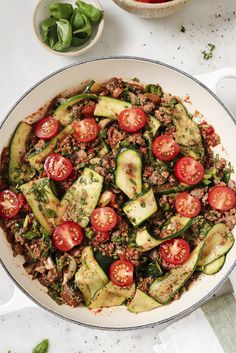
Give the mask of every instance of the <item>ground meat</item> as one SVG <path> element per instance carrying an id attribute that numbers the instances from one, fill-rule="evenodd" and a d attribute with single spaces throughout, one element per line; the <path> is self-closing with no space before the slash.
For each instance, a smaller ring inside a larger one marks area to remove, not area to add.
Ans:
<path id="1" fill-rule="evenodd" d="M 37 272 L 40 274 L 36 276 L 38 277 L 37 278 L 42 285 L 47 287 L 51 285 L 57 281 L 61 279 L 61 275 L 57 269 L 48 270 L 44 271 L 42 267 L 38 267 L 38 271 L 36 267 L 35 272 Z"/>
<path id="2" fill-rule="evenodd" d="M 107 143 L 112 149 L 116 149 L 119 146 L 120 142 L 124 140 L 127 136 L 127 134 L 118 127 L 113 125 L 108 130 L 107 134 L 108 138 L 107 139 Z"/>
<path id="3" fill-rule="evenodd" d="M 106 87 L 107 91 L 112 95 L 112 97 L 116 98 L 120 96 L 124 90 L 125 88 L 125 83 L 120 79 L 115 77 L 113 78 L 107 82 Z"/>
<path id="4" fill-rule="evenodd" d="M 143 139 L 143 134 L 139 132 L 135 133 L 134 133 L 128 136 L 126 139 L 127 142 L 133 144 L 141 146 L 146 146 L 146 143 L 144 137 Z"/>
<path id="5" fill-rule="evenodd" d="M 42 254 L 43 250 L 43 240 L 39 238 L 36 238 L 29 242 L 25 243 L 25 248 L 26 252 L 25 257 L 29 259 L 30 260 L 35 260 L 40 258 Z"/>
<path id="6" fill-rule="evenodd" d="M 225 223 L 227 227 L 231 230 L 233 229 L 236 224 L 236 208 L 234 208 L 229 211 L 225 212 L 221 212 L 216 210 L 208 210 L 204 211 L 204 217 L 209 221 L 215 223 L 213 224 L 221 223 L 221 222 Z"/>
<path id="7" fill-rule="evenodd" d="M 143 173 L 143 177 L 145 181 L 150 183 L 152 185 L 156 186 L 163 185 L 167 180 L 169 176 L 169 174 L 168 170 L 166 170 L 159 168 L 155 170 L 152 166 L 145 166 Z"/>
<path id="8" fill-rule="evenodd" d="M 5 147 L 2 152 L 1 156 L 0 165 L 0 191 L 1 191 L 7 188 L 8 168 L 9 152 L 9 148 L 7 147 Z"/>
<path id="9" fill-rule="evenodd" d="M 74 104 L 76 105 L 73 105 L 70 113 L 71 113 L 76 120 L 80 119 L 82 115 L 81 113 L 82 107 L 83 109 L 83 104 L 78 104 L 80 105 Z"/>
<path id="10" fill-rule="evenodd" d="M 145 293 L 147 293 L 151 284 L 155 281 L 155 279 L 151 277 L 147 277 L 145 278 L 140 278 L 140 280 L 138 284 L 138 288 Z"/>
<path id="11" fill-rule="evenodd" d="M 82 163 L 87 163 L 88 159 L 88 157 L 87 152 L 81 149 L 79 151 L 75 151 L 72 156 L 72 160 L 73 160 L 75 164 Z"/>
<path id="12" fill-rule="evenodd" d="M 168 125 L 172 122 L 172 120 L 171 116 L 167 114 L 162 112 L 161 108 L 158 110 L 156 110 L 154 116 L 155 114 L 156 119 L 160 121 L 162 124 L 167 126 Z"/>
<path id="13" fill-rule="evenodd" d="M 95 250 L 100 252 L 103 256 L 110 256 L 110 257 L 114 255 L 115 245 L 115 244 L 111 242 L 103 243 L 99 243 L 93 242 L 93 246 Z"/>
<path id="14" fill-rule="evenodd" d="M 200 200 L 207 194 L 208 197 L 208 188 L 206 187 L 204 188 L 196 188 L 192 190 L 191 189 L 191 193 L 190 191 L 191 195 L 199 199 Z"/>
<path id="15" fill-rule="evenodd" d="M 63 302 L 64 303 L 70 305 L 68 306 L 76 307 L 80 305 L 83 301 L 83 297 L 80 291 L 72 287 L 72 285 L 67 284 L 65 285 L 64 285 L 60 293 L 61 298 Z"/>
<path id="16" fill-rule="evenodd" d="M 134 266 L 138 266 L 139 264 L 140 251 L 139 250 L 135 248 L 131 248 L 127 246 L 125 246 L 123 247 L 121 249 L 121 247 L 117 249 L 117 256 L 118 256 L 120 260 L 128 260 L 132 262 Z"/>
<path id="17" fill-rule="evenodd" d="M 219 136 L 215 131 L 212 125 L 210 125 L 205 121 L 203 121 L 199 126 L 200 131 L 203 139 L 206 145 L 212 147 L 213 147 L 217 146 L 220 142 L 220 138 Z"/>

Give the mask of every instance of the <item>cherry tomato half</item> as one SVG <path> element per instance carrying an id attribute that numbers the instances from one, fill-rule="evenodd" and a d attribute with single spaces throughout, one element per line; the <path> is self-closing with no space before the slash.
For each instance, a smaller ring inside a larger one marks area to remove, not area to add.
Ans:
<path id="1" fill-rule="evenodd" d="M 82 109 L 81 113 L 86 116 L 92 116 L 94 113 L 96 106 L 96 104 L 91 104 L 84 106 Z"/>
<path id="2" fill-rule="evenodd" d="M 99 127 L 95 120 L 91 118 L 86 118 L 82 120 L 74 123 L 73 126 L 74 132 L 73 134 L 74 138 L 80 142 L 90 142 L 96 139 L 97 136 L 99 132 Z"/>
<path id="3" fill-rule="evenodd" d="M 208 201 L 211 207 L 217 210 L 222 211 L 228 211 L 234 207 L 236 203 L 236 198 L 235 193 L 233 190 L 226 186 L 216 186 L 209 190 Z"/>
<path id="4" fill-rule="evenodd" d="M 189 185 L 194 185 L 198 183 L 202 180 L 204 173 L 204 168 L 202 164 L 191 157 L 186 156 L 179 159 L 176 164 L 174 170 L 176 178 L 182 182 Z"/>
<path id="5" fill-rule="evenodd" d="M 170 264 L 177 265 L 183 264 L 188 258 L 190 254 L 190 246 L 184 239 L 176 238 L 165 242 L 160 245 L 160 254 L 164 261 Z"/>
<path id="6" fill-rule="evenodd" d="M 138 107 L 133 107 L 125 110 L 120 113 L 118 117 L 118 122 L 121 128 L 126 131 L 131 133 L 136 132 L 143 128 L 147 122 L 147 118 L 146 114 L 142 108 Z"/>
<path id="7" fill-rule="evenodd" d="M 66 221 L 58 226 L 55 230 L 53 234 L 52 239 L 54 246 L 58 249 L 64 252 L 71 250 L 74 246 L 79 245 L 80 245 L 83 239 L 83 232 L 81 228 L 77 223 L 70 221 Z"/>
<path id="8" fill-rule="evenodd" d="M 201 209 L 201 205 L 200 200 L 196 197 L 192 196 L 190 193 L 186 192 L 179 193 L 175 200 L 175 207 L 178 213 L 185 217 L 191 218 L 195 217 L 199 214 Z"/>
<path id="9" fill-rule="evenodd" d="M 23 194 L 19 194 L 18 197 L 20 205 L 20 209 L 21 208 L 27 212 L 31 211 L 31 208 L 28 203 L 26 199 Z"/>
<path id="10" fill-rule="evenodd" d="M 114 262 L 113 262 L 109 270 L 109 276 L 112 283 L 120 287 L 125 287 L 130 286 L 133 282 L 133 278 L 134 268 L 133 264 L 129 261 L 125 260 L 118 260 Z"/>
<path id="11" fill-rule="evenodd" d="M 165 161 L 169 161 L 175 158 L 178 154 L 180 150 L 180 148 L 178 144 L 171 136 L 167 135 L 159 135 L 154 141 L 152 145 L 152 150 L 155 157 L 161 160 Z"/>
<path id="12" fill-rule="evenodd" d="M 59 154 L 50 154 L 46 159 L 44 164 L 44 168 L 48 177 L 56 181 L 62 181 L 66 179 L 71 174 L 72 170 L 72 165 L 69 159 L 66 158 Z"/>
<path id="13" fill-rule="evenodd" d="M 109 231 L 115 227 L 117 223 L 118 218 L 116 213 L 113 208 L 109 207 L 102 207 L 94 210 L 91 215 L 91 219 L 90 220 L 93 227 L 97 230 L 101 232 L 105 232 Z"/>
<path id="14" fill-rule="evenodd" d="M 9 190 L 5 190 L 1 192 L 0 193 L 0 216 L 6 219 L 10 219 L 17 215 L 19 213 L 21 205 L 19 199 L 18 194 Z"/>
<path id="15" fill-rule="evenodd" d="M 39 120 L 34 126 L 34 134 L 39 138 L 45 140 L 49 140 L 57 134 L 59 130 L 59 123 L 55 118 L 48 116 L 50 117 L 45 117 Z"/>

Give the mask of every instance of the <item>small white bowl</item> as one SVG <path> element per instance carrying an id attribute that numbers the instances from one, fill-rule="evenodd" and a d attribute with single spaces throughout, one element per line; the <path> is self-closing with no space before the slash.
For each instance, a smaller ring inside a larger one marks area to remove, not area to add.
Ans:
<path id="1" fill-rule="evenodd" d="M 70 47 L 65 51 L 62 52 L 51 49 L 50 46 L 43 42 L 41 31 L 41 23 L 46 19 L 50 17 L 50 13 L 49 8 L 50 4 L 55 3 L 70 3 L 75 9 L 75 0 L 39 0 L 38 4 L 37 4 L 33 14 L 33 26 L 35 34 L 39 42 L 43 47 L 45 49 L 52 53 L 57 55 L 69 57 L 78 56 L 84 53 L 94 46 L 99 39 L 102 33 L 104 26 L 104 14 L 99 24 L 95 26 L 92 34 L 88 41 L 81 46 L 77 47 Z M 84 0 L 88 3 L 93 5 L 99 9 L 99 10 L 103 11 L 103 10 L 98 0 Z"/>
<path id="2" fill-rule="evenodd" d="M 147 3 L 139 2 L 135 0 L 113 0 L 113 2 L 126 11 L 137 16 L 147 18 L 159 18 L 169 16 L 181 10 L 184 6 L 188 4 L 191 0 L 174 0 L 163 3 Z"/>

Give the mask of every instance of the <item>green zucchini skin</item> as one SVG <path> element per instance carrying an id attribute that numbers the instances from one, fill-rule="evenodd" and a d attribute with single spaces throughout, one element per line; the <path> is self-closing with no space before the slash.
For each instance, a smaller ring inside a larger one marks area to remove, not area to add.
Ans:
<path id="1" fill-rule="evenodd" d="M 138 227 L 140 225 L 152 215 L 156 212 L 158 208 L 152 188 L 149 187 L 149 188 L 144 191 L 137 196 L 137 197 L 132 200 L 129 201 L 124 205 L 123 210 L 129 220 L 134 227 Z"/>
<path id="2" fill-rule="evenodd" d="M 54 118 L 56 118 L 63 126 L 67 126 L 69 124 L 73 121 L 73 117 L 71 117 L 71 115 L 70 111 L 73 106 L 79 102 L 83 100 L 88 99 L 98 100 L 98 98 L 96 95 L 88 94 L 82 94 L 78 95 L 68 98 L 65 102 L 58 106 L 54 113 Z"/>
<path id="3" fill-rule="evenodd" d="M 203 267 L 211 263 L 216 260 L 220 257 L 226 254 L 230 250 L 233 245 L 235 240 L 233 235 L 229 230 L 223 223 L 220 223 L 215 225 L 211 228 L 207 234 L 200 259 L 199 258 L 198 266 Z"/>
<path id="4" fill-rule="evenodd" d="M 132 199 L 138 194 L 142 191 L 142 158 L 140 152 L 133 148 L 122 148 L 119 152 L 116 158 L 115 179 L 116 186 L 122 191 L 131 199 Z"/>
<path id="5" fill-rule="evenodd" d="M 226 255 L 222 255 L 222 256 L 213 261 L 205 266 L 199 267 L 198 265 L 197 269 L 205 274 L 209 275 L 213 275 L 220 271 L 224 265 L 226 259 Z"/>
<path id="6" fill-rule="evenodd" d="M 153 237 L 148 231 L 146 227 L 141 228 L 137 229 L 136 234 L 136 240 L 135 238 L 137 248 L 142 252 L 145 252 L 150 250 L 161 244 L 164 240 L 159 240 Z"/>
<path id="7" fill-rule="evenodd" d="M 190 190 L 195 187 L 197 186 L 195 185 L 193 186 L 181 183 L 180 184 L 169 188 L 165 188 L 159 187 L 160 188 L 155 188 L 154 192 L 158 195 L 164 195 L 178 193 L 185 191 Z"/>
<path id="8" fill-rule="evenodd" d="M 132 107 L 132 104 L 128 102 L 113 98 L 104 96 L 99 96 L 98 102 L 95 109 L 94 114 L 96 116 L 100 117 L 100 116 L 109 118 L 114 120 L 118 120 L 117 119 L 119 115 L 122 111 Z"/>
<path id="9" fill-rule="evenodd" d="M 161 304 L 156 301 L 145 293 L 138 289 L 137 289 L 134 297 L 127 305 L 127 309 L 132 313 L 136 313 L 146 312 L 152 310 L 161 306 Z"/>
<path id="10" fill-rule="evenodd" d="M 201 253 L 204 242 L 203 239 L 199 244 L 191 253 L 187 261 L 182 265 L 178 267 L 172 269 L 165 275 L 157 279 L 150 287 L 148 294 L 154 299 L 161 304 L 165 305 L 172 301 L 176 293 L 183 287 L 186 282 L 191 276 L 195 270 L 198 262 L 199 257 Z"/>
<path id="11" fill-rule="evenodd" d="M 169 239 L 174 238 L 179 236 L 188 229 L 191 225 L 193 221 L 193 218 L 189 218 L 181 216 L 182 215 L 177 214 L 177 215 L 170 218 L 164 225 L 161 230 L 161 234 L 163 234 L 159 236 L 159 239 L 164 241 Z M 173 229 L 173 232 L 172 229 L 173 228 L 172 224 L 176 224 L 176 222 L 182 224 L 182 226 L 177 230 Z M 168 234 L 165 236 L 163 235 Z"/>
<path id="12" fill-rule="evenodd" d="M 22 158 L 23 158 L 27 151 L 27 144 L 29 140 L 32 130 L 32 126 L 22 121 L 17 127 L 13 136 L 10 143 L 9 163 L 8 172 L 10 182 L 13 184 L 20 182 L 29 180 L 32 170 L 28 164 L 22 162 Z"/>

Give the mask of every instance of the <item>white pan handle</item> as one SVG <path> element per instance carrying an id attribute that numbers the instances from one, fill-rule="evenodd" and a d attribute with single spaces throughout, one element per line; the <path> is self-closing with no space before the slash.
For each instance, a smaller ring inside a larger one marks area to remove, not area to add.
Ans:
<path id="1" fill-rule="evenodd" d="M 8 302 L 1 305 L 0 306 L 0 316 L 3 315 L 8 314 L 22 309 L 29 308 L 33 308 L 38 306 L 32 301 L 22 292 L 16 287 L 18 286 L 14 286 L 14 292 L 11 298 Z"/>
<path id="2" fill-rule="evenodd" d="M 224 68 L 210 73 L 196 76 L 196 78 L 204 84 L 209 88 L 215 93 L 216 93 L 217 83 L 222 79 L 227 78 L 231 78 L 236 79 L 236 67 L 227 67 L 229 68 Z"/>

